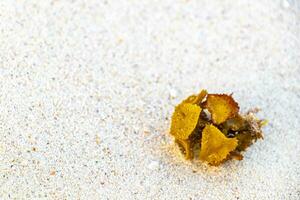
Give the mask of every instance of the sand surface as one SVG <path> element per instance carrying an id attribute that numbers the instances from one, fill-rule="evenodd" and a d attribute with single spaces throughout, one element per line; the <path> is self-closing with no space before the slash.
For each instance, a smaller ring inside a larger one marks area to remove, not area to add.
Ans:
<path id="1" fill-rule="evenodd" d="M 232 1 L 228 0 L 86 0 L 34 0 L 26 1 L 0 0 L 0 199 L 179 199 L 227 200 L 238 199 L 271 199 L 300 199 L 300 194 L 300 2 L 296 0 L 275 1 L 271 0 Z M 189 94 L 198 92 L 202 87 L 216 93 L 233 93 L 243 112 L 250 108 L 259 107 L 263 110 L 257 116 L 270 120 L 269 125 L 264 130 L 266 139 L 258 142 L 245 153 L 243 162 L 231 161 L 219 167 L 211 167 L 198 161 L 190 162 L 184 160 L 168 133 L 173 107 Z"/>

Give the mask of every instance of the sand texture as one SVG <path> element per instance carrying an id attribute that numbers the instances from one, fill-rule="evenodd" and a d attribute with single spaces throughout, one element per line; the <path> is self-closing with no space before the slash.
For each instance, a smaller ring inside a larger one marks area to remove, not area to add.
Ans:
<path id="1" fill-rule="evenodd" d="M 0 0 L 0 193 L 0 199 L 105 199 L 113 199 L 219 200 L 279 199 L 300 200 L 300 13 L 300 0 L 239 0 L 53 0 L 32 0 L 28 1 Z M 242 113 L 255 106 L 262 109 L 258 116 L 269 120 L 269 125 L 264 128 L 265 139 L 256 143 L 244 155 L 244 161 L 230 161 L 219 167 L 211 167 L 197 160 L 191 162 L 185 160 L 169 135 L 170 118 L 175 105 L 188 95 L 199 92 L 203 87 L 212 93 L 233 93 L 233 97 L 239 102 Z"/>

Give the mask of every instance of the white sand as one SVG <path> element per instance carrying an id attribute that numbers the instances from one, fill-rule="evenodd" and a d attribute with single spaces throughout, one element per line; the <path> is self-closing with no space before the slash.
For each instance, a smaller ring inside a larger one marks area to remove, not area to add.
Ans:
<path id="1" fill-rule="evenodd" d="M 198 199 L 248 199 L 299 199 L 300 193 L 300 50 L 300 1 L 288 1 L 256 0 L 247 1 L 154 0 L 61 1 L 34 0 L 26 1 L 0 0 L 0 157 L 0 199 Z M 212 92 L 233 92 L 243 111 L 256 106 L 263 108 L 259 116 L 269 119 L 270 123 L 264 130 L 266 139 L 257 143 L 245 153 L 244 161 L 231 161 L 220 167 L 210 167 L 198 161 L 190 162 L 184 160 L 168 133 L 170 118 L 174 106 L 189 94 L 197 92 L 203 87 Z"/>

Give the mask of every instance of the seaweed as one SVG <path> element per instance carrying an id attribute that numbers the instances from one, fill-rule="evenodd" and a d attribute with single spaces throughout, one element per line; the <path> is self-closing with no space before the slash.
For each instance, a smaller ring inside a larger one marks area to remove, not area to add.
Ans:
<path id="1" fill-rule="evenodd" d="M 202 139 L 201 144 L 200 159 L 206 161 L 210 164 L 213 165 L 219 165 L 223 160 L 227 158 L 227 157 L 231 151 L 235 150 L 238 144 L 238 140 L 235 138 L 227 138 L 218 128 L 213 125 L 209 124 L 211 125 L 206 125 L 202 132 Z"/>
<path id="2" fill-rule="evenodd" d="M 210 113 L 211 113 L 214 124 L 219 124 L 224 122 L 228 119 L 233 117 L 237 114 L 239 110 L 239 106 L 238 105 L 230 95 L 222 94 L 209 94 L 207 97 L 207 101 L 206 106 Z"/>
<path id="3" fill-rule="evenodd" d="M 189 103 L 182 103 L 175 108 L 175 111 L 172 117 L 171 134 L 175 136 L 175 138 L 180 139 L 187 139 L 196 127 L 198 122 L 198 119 L 200 115 L 201 109 L 199 106 Z"/>
<path id="4" fill-rule="evenodd" d="M 175 137 L 175 142 L 180 148 L 186 159 L 193 159 L 195 155 L 199 155 L 200 160 L 207 162 L 211 165 L 219 165 L 227 160 L 234 159 L 239 160 L 243 159 L 242 151 L 244 151 L 258 139 L 263 139 L 263 134 L 261 128 L 266 124 L 266 120 L 258 120 L 254 114 L 259 110 L 255 109 L 245 114 L 239 114 L 239 104 L 233 99 L 232 95 L 220 94 L 210 94 L 205 90 L 201 90 L 199 94 L 190 96 L 177 105 L 172 116 L 171 128 L 170 133 Z"/>

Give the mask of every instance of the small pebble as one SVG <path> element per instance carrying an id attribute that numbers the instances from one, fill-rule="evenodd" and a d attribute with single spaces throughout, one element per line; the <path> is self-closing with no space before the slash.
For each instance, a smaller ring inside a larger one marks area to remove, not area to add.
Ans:
<path id="1" fill-rule="evenodd" d="M 171 88 L 169 92 L 170 92 L 170 96 L 173 98 L 176 98 L 178 94 L 177 90 L 176 90 L 173 88 Z"/>
<path id="2" fill-rule="evenodd" d="M 151 161 L 150 162 L 147 167 L 147 168 L 151 170 L 155 170 L 159 169 L 160 164 L 158 163 L 160 162 L 156 161 L 153 160 Z"/>

